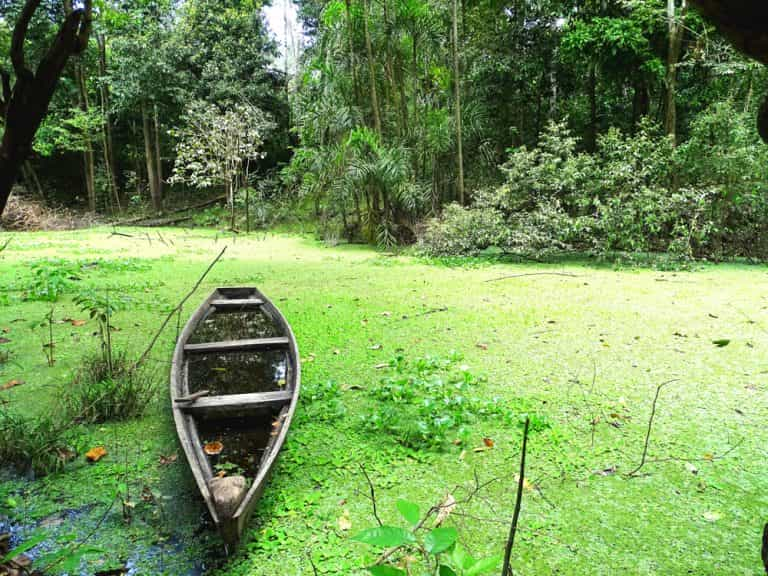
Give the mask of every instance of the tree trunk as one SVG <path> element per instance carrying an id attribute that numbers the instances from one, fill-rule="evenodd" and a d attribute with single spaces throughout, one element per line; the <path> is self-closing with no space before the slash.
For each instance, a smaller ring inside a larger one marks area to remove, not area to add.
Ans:
<path id="1" fill-rule="evenodd" d="M 667 15 L 669 36 L 668 41 L 667 67 L 665 81 L 665 119 L 664 124 L 666 134 L 671 138 L 673 145 L 677 145 L 677 138 L 676 127 L 677 121 L 676 98 L 677 66 L 679 62 L 684 32 L 682 20 L 686 10 L 686 0 L 683 0 L 678 14 L 676 7 L 675 0 L 667 0 Z"/>
<path id="2" fill-rule="evenodd" d="M 456 159 L 457 169 L 457 191 L 459 203 L 465 205 L 464 177 L 463 156 L 462 127 L 461 100 L 461 79 L 459 53 L 458 20 L 458 0 L 453 0 L 452 5 L 453 50 L 454 84 L 454 104 L 457 146 L 457 155 Z"/>
<path id="3" fill-rule="evenodd" d="M 589 92 L 590 114 L 590 123 L 587 138 L 587 147 L 590 152 L 594 152 L 597 148 L 598 118 L 597 93 L 597 64 L 591 64 L 589 72 Z"/>
<path id="4" fill-rule="evenodd" d="M 353 92 L 355 99 L 355 104 L 359 105 L 361 99 L 354 47 L 354 32 L 351 8 L 351 0 L 345 0 L 347 27 L 348 51 L 349 63 L 353 79 Z"/>
<path id="5" fill-rule="evenodd" d="M 153 123 L 154 133 L 155 159 L 155 164 L 158 196 L 162 199 L 163 197 L 163 172 L 161 150 L 160 133 L 157 104 L 155 102 L 154 107 Z"/>
<path id="6" fill-rule="evenodd" d="M 376 131 L 380 136 L 382 133 L 382 126 L 378 98 L 376 76 L 372 43 L 369 27 L 369 5 L 368 0 L 363 0 L 364 13 L 363 16 L 365 41 L 369 72 L 369 83 L 371 94 L 371 100 L 374 119 L 374 126 Z"/>
<path id="7" fill-rule="evenodd" d="M 25 186 L 33 192 L 40 200 L 45 201 L 45 196 L 44 191 L 35 170 L 30 161 L 27 160 L 24 164 L 22 168 L 23 177 L 25 182 Z"/>
<path id="8" fill-rule="evenodd" d="M 162 198 L 159 193 L 157 185 L 158 181 L 155 166 L 155 156 L 152 143 L 151 122 L 146 108 L 146 104 L 142 103 L 141 107 L 145 158 L 147 171 L 148 181 L 153 209 L 158 212 L 162 210 Z"/>
<path id="9" fill-rule="evenodd" d="M 84 133 L 83 136 L 84 143 L 83 158 L 84 179 L 88 201 L 89 211 L 93 213 L 96 212 L 95 165 L 95 158 L 91 136 L 89 133 Z M 75 79 L 78 90 L 78 100 L 79 108 L 87 115 L 89 111 L 89 104 L 86 75 L 81 62 L 74 67 Z"/>
<path id="10" fill-rule="evenodd" d="M 40 61 L 34 74 L 25 64 L 24 49 L 28 27 L 42 0 L 26 0 L 14 29 L 11 42 L 10 57 L 16 76 L 16 83 L 11 88 L 10 75 L 5 72 L 0 73 L 2 84 L 2 96 L 0 100 L 0 109 L 5 115 L 4 133 L 0 147 L 0 215 L 4 210 L 23 163 L 28 158 L 35 135 L 46 114 L 57 85 L 70 56 L 81 53 L 87 46 L 91 28 L 92 0 L 85 0 L 84 9 L 69 10 L 54 40 Z"/>
<path id="11" fill-rule="evenodd" d="M 106 39 L 103 34 L 98 34 L 96 38 L 99 52 L 99 65 L 100 79 L 99 88 L 100 92 L 103 121 L 103 128 L 102 133 L 104 158 L 107 176 L 112 194 L 117 210 L 121 211 L 121 204 L 117 181 L 117 173 L 110 113 L 110 98 L 109 89 L 106 83 L 107 70 L 106 47 Z"/>

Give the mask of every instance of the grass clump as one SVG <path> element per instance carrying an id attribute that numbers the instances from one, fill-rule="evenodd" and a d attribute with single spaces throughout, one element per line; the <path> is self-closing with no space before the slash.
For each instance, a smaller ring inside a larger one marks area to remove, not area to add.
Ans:
<path id="1" fill-rule="evenodd" d="M 57 422 L 52 416 L 34 417 L 24 416 L 14 412 L 5 404 L 0 407 L 0 464 L 12 466 L 26 475 L 40 476 L 59 471 L 74 454 L 70 441 L 74 434 L 74 429 Z"/>
<path id="2" fill-rule="evenodd" d="M 114 351 L 107 360 L 102 353 L 84 357 L 82 364 L 65 399 L 66 406 L 65 413 L 72 419 L 82 423 L 101 423 L 111 421 L 121 421 L 142 416 L 155 393 L 155 381 L 149 371 L 131 362 L 123 351 Z"/>

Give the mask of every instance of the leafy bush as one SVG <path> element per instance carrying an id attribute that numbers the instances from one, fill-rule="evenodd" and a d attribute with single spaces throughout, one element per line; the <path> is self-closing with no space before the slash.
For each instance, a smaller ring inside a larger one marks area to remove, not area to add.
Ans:
<path id="1" fill-rule="evenodd" d="M 154 378 L 147 369 L 134 366 L 123 352 L 115 352 L 111 358 L 111 366 L 102 354 L 86 357 L 82 362 L 82 366 L 65 398 L 65 411 L 69 418 L 83 423 L 99 423 L 116 420 L 124 420 L 141 416 L 145 411 L 156 390 Z"/>
<path id="2" fill-rule="evenodd" d="M 613 128 L 600 137 L 595 155 L 577 152 L 578 143 L 563 124 L 550 124 L 536 149 L 519 148 L 511 151 L 507 162 L 501 167 L 506 179 L 498 188 L 477 192 L 473 206 L 468 208 L 450 207 L 440 218 L 429 222 L 420 240 L 423 252 L 430 255 L 471 255 L 491 246 L 513 253 L 542 253 L 572 249 L 587 250 L 601 254 L 618 253 L 665 252 L 680 260 L 703 257 L 746 256 L 763 259 L 768 257 L 768 150 L 760 141 L 750 121 L 728 102 L 709 107 L 692 122 L 690 138 L 677 148 L 650 121 L 643 121 L 634 135 L 627 135 Z"/>
<path id="3" fill-rule="evenodd" d="M 458 364 L 462 357 L 454 352 L 449 358 L 444 359 L 428 356 L 410 361 L 401 355 L 390 361 L 390 372 L 375 386 L 369 390 L 369 396 L 375 401 L 370 415 L 364 420 L 364 424 L 369 430 L 388 433 L 404 446 L 416 449 L 439 449 L 452 439 L 465 440 L 469 433 L 468 425 L 481 415 L 500 414 L 500 407 L 494 402 L 482 402 L 474 398 L 474 387 L 484 379 L 471 373 L 467 366 Z"/>
<path id="4" fill-rule="evenodd" d="M 454 255 L 474 255 L 489 247 L 503 245 L 506 232 L 504 219 L 501 213 L 495 209 L 465 208 L 457 204 L 451 204 L 446 207 L 442 217 L 431 221 L 421 239 L 421 251 L 427 255 L 433 256 Z"/>

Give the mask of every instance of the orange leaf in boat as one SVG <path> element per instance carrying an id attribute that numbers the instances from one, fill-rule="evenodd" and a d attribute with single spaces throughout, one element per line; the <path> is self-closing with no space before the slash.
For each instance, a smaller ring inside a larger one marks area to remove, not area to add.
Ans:
<path id="1" fill-rule="evenodd" d="M 203 448 L 204 452 L 208 455 L 214 456 L 219 454 L 223 451 L 224 445 L 219 441 L 210 442 L 205 444 Z"/>
<path id="2" fill-rule="evenodd" d="M 98 446 L 89 450 L 85 455 L 87 461 L 92 462 L 97 462 L 104 457 L 107 453 L 106 449 L 102 446 Z"/>

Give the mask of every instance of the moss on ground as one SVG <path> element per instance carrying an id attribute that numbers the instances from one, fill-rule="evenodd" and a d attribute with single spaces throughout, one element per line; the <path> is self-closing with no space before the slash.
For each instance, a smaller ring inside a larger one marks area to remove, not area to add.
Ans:
<path id="1" fill-rule="evenodd" d="M 87 427 L 77 441 L 79 452 L 103 444 L 109 455 L 93 466 L 78 458 L 64 472 L 36 480 L 8 479 L 0 484 L 0 513 L 30 531 L 47 530 L 54 549 L 70 532 L 83 536 L 98 527 L 90 543 L 104 550 L 90 560 L 101 569 L 130 562 L 136 574 L 312 575 L 308 553 L 321 572 L 359 575 L 374 557 L 348 535 L 373 524 L 361 463 L 374 479 L 384 520 L 396 520 L 395 499 L 406 498 L 427 506 L 471 488 L 476 473 L 482 481 L 497 478 L 474 503 L 452 517 L 468 547 L 480 555 L 501 550 L 507 529 L 501 521 L 511 514 L 520 437 L 519 415 L 534 414 L 544 423 L 530 438 L 529 478 L 514 563 L 517 574 L 759 574 L 760 529 L 768 517 L 768 478 L 765 453 L 768 374 L 768 276 L 764 267 L 738 265 L 702 266 L 695 271 L 615 270 L 574 261 L 555 265 L 472 262 L 472 266 L 449 266 L 354 246 L 325 247 L 307 238 L 284 235 L 236 237 L 205 231 L 127 229 L 128 238 L 99 229 L 73 232 L 18 234 L 0 257 L 0 327 L 8 357 L 0 366 L 0 384 L 16 379 L 25 383 L 0 392 L 13 409 L 32 415 L 56 409 L 85 351 L 98 349 L 97 326 L 75 307 L 71 297 L 87 286 L 130 296 L 132 306 L 114 317 L 116 345 L 138 355 L 164 317 L 223 245 L 228 245 L 226 256 L 207 278 L 193 302 L 218 285 L 255 284 L 274 299 L 294 328 L 304 360 L 304 398 L 281 459 L 240 552 L 223 560 L 175 440 L 165 386 L 176 326 L 167 332 L 151 356 L 161 385 L 156 400 L 141 421 Z M 403 449 L 392 437 L 366 432 L 360 421 L 372 416 L 365 391 L 383 376 L 378 366 L 396 356 L 446 355 L 459 350 L 474 373 L 486 375 L 476 393 L 503 401 L 510 417 L 481 419 L 472 424 L 465 444 L 434 453 Z M 82 269 L 54 305 L 55 366 L 49 368 L 42 347 L 47 337 L 40 325 L 52 304 L 27 300 L 33 280 L 31 263 L 46 258 L 62 258 Z M 656 385 L 674 379 L 660 395 L 645 473 L 631 480 L 622 476 L 638 464 Z M 320 419 L 311 396 L 331 379 L 341 385 L 340 405 L 331 418 Z M 128 487 L 132 506 L 108 505 Z M 476 452 L 484 437 L 494 439 L 494 448 Z M 338 520 L 348 512 L 352 530 L 342 530 Z M 535 274 L 491 282 L 486 280 L 514 274 Z"/>

